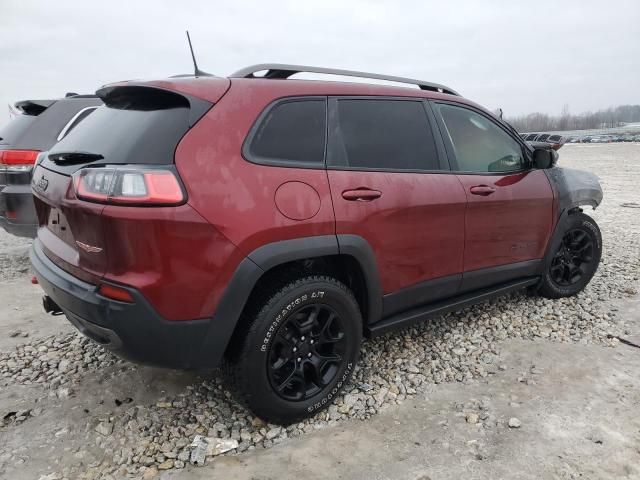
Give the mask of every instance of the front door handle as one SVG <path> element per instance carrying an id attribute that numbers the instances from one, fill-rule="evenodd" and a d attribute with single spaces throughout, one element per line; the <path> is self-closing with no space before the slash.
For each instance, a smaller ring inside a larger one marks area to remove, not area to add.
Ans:
<path id="1" fill-rule="evenodd" d="M 380 197 L 383 194 L 379 191 L 366 188 L 358 188 L 360 189 L 347 190 L 342 192 L 342 196 L 345 200 L 352 201 L 371 201 Z"/>
<path id="2" fill-rule="evenodd" d="M 474 195 L 486 196 L 490 195 L 496 191 L 497 190 L 493 187 L 486 185 L 479 185 L 477 186 L 472 186 L 470 189 L 470 193 Z"/>

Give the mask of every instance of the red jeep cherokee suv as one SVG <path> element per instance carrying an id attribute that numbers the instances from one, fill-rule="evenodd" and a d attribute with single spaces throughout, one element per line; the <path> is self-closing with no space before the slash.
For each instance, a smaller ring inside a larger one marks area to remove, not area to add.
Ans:
<path id="1" fill-rule="evenodd" d="M 357 362 L 361 337 L 375 335 L 528 286 L 551 298 L 576 294 L 591 280 L 601 257 L 601 236 L 596 223 L 580 211 L 580 205 L 598 206 L 603 196 L 595 176 L 555 166 L 556 152 L 529 147 L 508 124 L 445 86 L 403 78 L 320 68 L 269 64 L 246 68 L 226 78 L 207 76 L 112 84 L 96 92 L 105 103 L 43 157 L 33 175 L 33 190 L 40 227 L 30 257 L 49 312 L 62 313 L 86 336 L 134 361 L 178 368 L 209 368 L 226 361 L 240 396 L 257 415 L 274 423 L 288 423 L 308 416 L 328 405 L 348 380 Z M 302 71 L 374 78 L 413 84 L 420 88 L 289 79 Z"/>

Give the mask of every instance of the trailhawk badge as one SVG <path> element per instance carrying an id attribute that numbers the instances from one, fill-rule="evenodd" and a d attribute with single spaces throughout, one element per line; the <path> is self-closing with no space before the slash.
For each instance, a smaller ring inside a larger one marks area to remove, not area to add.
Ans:
<path id="1" fill-rule="evenodd" d="M 100 247 L 92 246 L 76 240 L 75 242 L 79 248 L 80 248 L 89 253 L 98 253 L 104 250 Z"/>

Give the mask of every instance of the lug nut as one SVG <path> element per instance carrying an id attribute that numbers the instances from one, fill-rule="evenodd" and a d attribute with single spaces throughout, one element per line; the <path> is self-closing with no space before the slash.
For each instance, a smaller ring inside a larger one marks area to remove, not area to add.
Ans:
<path id="1" fill-rule="evenodd" d="M 311 355 L 313 354 L 309 353 L 308 352 L 307 357 L 311 357 Z"/>
<path id="2" fill-rule="evenodd" d="M 314 340 L 312 340 L 314 339 L 310 340 L 310 344 L 314 344 Z"/>
<path id="3" fill-rule="evenodd" d="M 298 357 L 297 360 L 299 362 L 301 362 L 302 358 L 300 357 Z"/>
<path id="4" fill-rule="evenodd" d="M 301 339 L 301 341 L 304 341 L 305 340 L 305 336 L 302 336 Z"/>
<path id="5" fill-rule="evenodd" d="M 297 347 L 293 347 L 293 352 L 296 352 L 297 351 Z"/>

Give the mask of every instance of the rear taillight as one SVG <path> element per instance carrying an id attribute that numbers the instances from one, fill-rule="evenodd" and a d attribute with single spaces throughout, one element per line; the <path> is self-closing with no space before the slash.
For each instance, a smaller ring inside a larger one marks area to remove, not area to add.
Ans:
<path id="1" fill-rule="evenodd" d="M 80 199 L 93 202 L 126 205 L 158 206 L 169 205 L 177 205 L 185 202 L 185 195 L 176 175 L 170 170 L 160 169 L 130 168 L 91 168 L 81 169 L 73 175 L 73 183 L 76 195 Z"/>
<path id="2" fill-rule="evenodd" d="M 40 152 L 33 150 L 0 150 L 0 169 L 20 171 L 28 170 L 32 168 Z"/>

